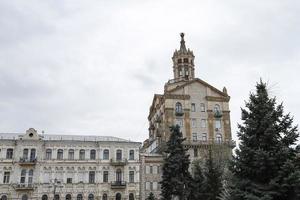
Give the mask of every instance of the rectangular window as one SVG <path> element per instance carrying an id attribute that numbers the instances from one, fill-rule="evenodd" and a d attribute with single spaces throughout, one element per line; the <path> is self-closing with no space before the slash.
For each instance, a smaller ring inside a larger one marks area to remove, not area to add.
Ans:
<path id="1" fill-rule="evenodd" d="M 157 166 L 153 166 L 153 174 L 158 174 L 158 167 Z"/>
<path id="2" fill-rule="evenodd" d="M 206 104 L 202 103 L 200 105 L 200 110 L 201 112 L 205 112 L 205 105 Z"/>
<path id="3" fill-rule="evenodd" d="M 28 149 L 23 149 L 23 159 L 27 160 L 28 158 L 28 151 L 29 153 Z"/>
<path id="4" fill-rule="evenodd" d="M 193 141 L 197 141 L 197 133 L 196 133 L 191 134 L 193 135 Z"/>
<path id="5" fill-rule="evenodd" d="M 25 183 L 26 177 L 26 169 L 22 169 L 21 172 L 20 183 Z"/>
<path id="6" fill-rule="evenodd" d="M 191 112 L 196 112 L 196 107 L 195 103 L 192 103 L 191 106 Z"/>
<path id="7" fill-rule="evenodd" d="M 107 183 L 108 181 L 108 171 L 104 171 L 103 174 L 103 182 Z"/>
<path id="8" fill-rule="evenodd" d="M 158 189 L 158 185 L 157 182 L 153 182 L 153 190 L 157 190 Z"/>
<path id="9" fill-rule="evenodd" d="M 68 159 L 70 160 L 74 160 L 74 150 L 72 149 L 70 149 L 68 153 Z"/>
<path id="10" fill-rule="evenodd" d="M 220 129 L 221 127 L 221 120 L 217 119 L 216 121 L 215 119 L 215 127 L 216 129 Z"/>
<path id="11" fill-rule="evenodd" d="M 52 150 L 51 149 L 47 149 L 46 152 L 46 160 L 51 160 L 52 158 Z"/>
<path id="12" fill-rule="evenodd" d="M 129 153 L 129 160 L 134 160 L 134 150 L 130 150 Z"/>
<path id="13" fill-rule="evenodd" d="M 193 118 L 191 120 L 192 127 L 195 128 L 196 126 L 196 120 L 197 119 Z"/>
<path id="14" fill-rule="evenodd" d="M 150 172 L 150 166 L 146 166 L 146 174 L 149 174 Z"/>
<path id="15" fill-rule="evenodd" d="M 202 141 L 207 141 L 207 134 L 206 133 L 202 133 Z"/>
<path id="16" fill-rule="evenodd" d="M 194 157 L 198 157 L 198 149 L 196 148 L 194 148 Z"/>
<path id="17" fill-rule="evenodd" d="M 89 183 L 95 183 L 95 171 L 90 171 L 89 174 Z"/>
<path id="18" fill-rule="evenodd" d="M 150 182 L 146 182 L 145 186 L 146 188 L 146 190 L 150 190 Z"/>
<path id="19" fill-rule="evenodd" d="M 206 125 L 207 123 L 206 119 L 201 119 L 201 128 L 206 128 Z"/>
<path id="20" fill-rule="evenodd" d="M 10 172 L 4 172 L 3 183 L 6 184 L 4 183 L 9 183 L 10 181 Z"/>
<path id="21" fill-rule="evenodd" d="M 134 183 L 134 171 L 129 171 L 129 181 L 130 183 Z"/>
<path id="22" fill-rule="evenodd" d="M 72 178 L 67 178 L 67 184 L 73 183 L 72 182 Z"/>
<path id="23" fill-rule="evenodd" d="M 6 154 L 6 159 L 12 159 L 13 157 L 13 149 L 7 149 Z"/>

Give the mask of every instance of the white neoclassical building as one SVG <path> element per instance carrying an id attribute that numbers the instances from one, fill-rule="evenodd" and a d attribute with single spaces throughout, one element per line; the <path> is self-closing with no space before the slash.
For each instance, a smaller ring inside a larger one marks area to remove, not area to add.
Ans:
<path id="1" fill-rule="evenodd" d="M 31 128 L 23 134 L 0 134 L 0 200 L 7 200 L 17 199 L 22 200 L 72 200 L 70 199 L 79 200 L 130 200 L 139 199 L 140 170 L 139 159 L 139 153 L 140 143 L 108 136 L 49 135 L 38 134 L 35 129 Z"/>

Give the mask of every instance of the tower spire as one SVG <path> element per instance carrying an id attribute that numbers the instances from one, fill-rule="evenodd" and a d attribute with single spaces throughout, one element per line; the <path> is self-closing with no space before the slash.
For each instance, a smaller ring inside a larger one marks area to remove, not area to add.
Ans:
<path id="1" fill-rule="evenodd" d="M 180 33 L 181 38 L 180 45 L 180 50 L 178 51 L 181 51 L 183 53 L 187 53 L 187 49 L 186 49 L 184 37 L 184 33 L 182 33 L 184 32 Z"/>

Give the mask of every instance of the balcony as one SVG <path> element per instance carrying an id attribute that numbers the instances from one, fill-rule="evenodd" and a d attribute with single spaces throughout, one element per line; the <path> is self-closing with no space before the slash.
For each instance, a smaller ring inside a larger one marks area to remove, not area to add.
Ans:
<path id="1" fill-rule="evenodd" d="M 31 166 L 36 164 L 37 160 L 36 158 L 20 158 L 19 163 L 21 166 Z"/>
<path id="2" fill-rule="evenodd" d="M 127 159 L 111 159 L 110 162 L 111 165 L 114 166 L 124 166 L 128 163 Z"/>
<path id="3" fill-rule="evenodd" d="M 29 191 L 34 190 L 34 184 L 30 183 L 19 183 L 15 185 L 15 190 L 18 191 Z"/>
<path id="4" fill-rule="evenodd" d="M 182 111 L 175 111 L 175 115 L 178 116 L 183 116 L 184 114 L 184 112 Z"/>
<path id="5" fill-rule="evenodd" d="M 111 182 L 111 189 L 125 189 L 126 187 L 126 182 L 124 181 L 113 181 L 115 182 Z"/>
<path id="6" fill-rule="evenodd" d="M 214 110 L 214 117 L 217 118 L 221 118 L 223 114 L 222 113 L 220 110 L 216 110 L 215 112 Z"/>

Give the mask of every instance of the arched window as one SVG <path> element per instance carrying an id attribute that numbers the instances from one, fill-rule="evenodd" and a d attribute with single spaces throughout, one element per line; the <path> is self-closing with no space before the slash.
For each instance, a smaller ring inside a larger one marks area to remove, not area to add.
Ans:
<path id="1" fill-rule="evenodd" d="M 28 198 L 27 194 L 25 194 L 22 196 L 22 200 L 28 200 Z"/>
<path id="2" fill-rule="evenodd" d="M 176 113 L 182 113 L 182 104 L 179 102 L 177 102 L 175 106 L 175 109 Z"/>
<path id="3" fill-rule="evenodd" d="M 103 200 L 108 200 L 107 195 L 108 194 L 103 194 L 102 199 Z"/>
<path id="4" fill-rule="evenodd" d="M 71 194 L 67 194 L 66 196 L 66 200 L 71 200 L 72 199 Z"/>
<path id="5" fill-rule="evenodd" d="M 7 149 L 6 154 L 6 159 L 12 159 L 13 157 L 13 150 L 14 149 L 11 148 Z"/>
<path id="6" fill-rule="evenodd" d="M 55 194 L 54 196 L 54 200 L 59 200 L 60 198 L 59 194 Z"/>
<path id="7" fill-rule="evenodd" d="M 85 158 L 85 150 L 83 149 L 81 149 L 79 153 L 79 158 L 80 160 L 84 160 Z"/>
<path id="8" fill-rule="evenodd" d="M 122 160 L 122 150 L 118 149 L 116 153 L 116 160 Z"/>
<path id="9" fill-rule="evenodd" d="M 58 149 L 57 152 L 57 158 L 58 160 L 62 160 L 63 158 L 63 150 L 62 149 Z"/>
<path id="10" fill-rule="evenodd" d="M 70 160 L 74 160 L 74 149 L 69 149 L 68 154 L 68 159 Z"/>
<path id="11" fill-rule="evenodd" d="M 109 150 L 107 149 L 106 148 L 103 152 L 103 160 L 109 160 Z"/>
<path id="12" fill-rule="evenodd" d="M 121 200 L 121 195 L 122 194 L 118 193 L 116 195 L 116 200 Z"/>
<path id="13" fill-rule="evenodd" d="M 134 200 L 134 195 L 135 194 L 131 193 L 129 195 L 129 200 Z"/>
<path id="14" fill-rule="evenodd" d="M 129 160 L 134 160 L 134 150 L 130 150 L 129 153 Z"/>
<path id="15" fill-rule="evenodd" d="M 28 175 L 28 184 L 32 184 L 33 182 L 33 169 L 30 169 Z"/>
<path id="16" fill-rule="evenodd" d="M 51 160 L 52 158 L 52 150 L 50 149 L 46 149 L 46 160 Z"/>
<path id="17" fill-rule="evenodd" d="M 42 200 L 48 200 L 48 196 L 47 195 L 43 195 L 42 198 Z"/>
<path id="18" fill-rule="evenodd" d="M 214 112 L 220 112 L 220 105 L 219 104 L 215 104 L 214 108 Z"/>
<path id="19" fill-rule="evenodd" d="M 89 194 L 88 196 L 88 200 L 94 200 L 94 195 L 93 194 Z"/>
<path id="20" fill-rule="evenodd" d="M 77 200 L 83 200 L 83 198 L 82 194 L 78 194 L 77 196 Z"/>
<path id="21" fill-rule="evenodd" d="M 91 160 L 95 160 L 96 158 L 96 150 L 92 149 L 91 151 L 90 149 L 90 158 Z"/>
<path id="22" fill-rule="evenodd" d="M 221 134 L 217 134 L 216 137 L 216 142 L 220 144 L 221 142 L 222 144 L 222 135 Z"/>
<path id="23" fill-rule="evenodd" d="M 7 200 L 7 196 L 5 195 L 4 194 L 1 198 L 1 200 Z"/>

